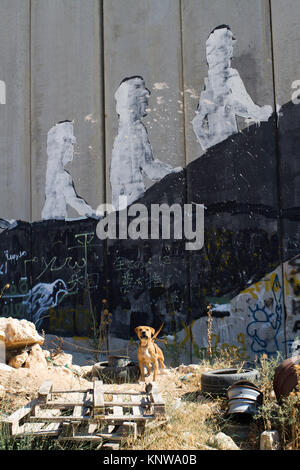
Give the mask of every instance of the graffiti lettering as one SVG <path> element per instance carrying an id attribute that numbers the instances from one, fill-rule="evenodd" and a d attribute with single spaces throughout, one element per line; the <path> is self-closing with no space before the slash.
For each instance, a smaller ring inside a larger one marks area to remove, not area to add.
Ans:
<path id="1" fill-rule="evenodd" d="M 4 252 L 5 256 L 8 261 L 17 261 L 21 258 L 27 255 L 27 252 L 25 251 L 21 251 L 18 253 L 13 254 L 15 253 L 10 254 L 7 249 Z"/>
<path id="2" fill-rule="evenodd" d="M 279 332 L 282 324 L 282 293 L 278 275 L 275 275 L 274 281 L 272 285 L 272 291 L 275 304 L 275 308 L 271 310 L 265 305 L 260 305 L 258 302 L 253 309 L 250 305 L 249 308 L 252 314 L 252 320 L 248 325 L 246 330 L 248 335 L 252 339 L 251 350 L 255 353 L 264 353 L 270 355 L 275 354 L 279 350 L 279 346 L 277 338 Z"/>

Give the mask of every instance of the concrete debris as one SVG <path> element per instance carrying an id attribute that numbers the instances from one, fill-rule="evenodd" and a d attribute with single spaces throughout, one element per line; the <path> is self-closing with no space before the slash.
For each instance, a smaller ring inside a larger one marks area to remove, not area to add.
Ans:
<path id="1" fill-rule="evenodd" d="M 13 368 L 6 364 L 0 363 L 0 371 L 4 371 L 11 372 L 14 370 Z"/>
<path id="2" fill-rule="evenodd" d="M 280 447 L 280 442 L 279 435 L 278 431 L 265 431 L 261 434 L 260 439 L 260 450 L 279 450 L 281 446 Z"/>
<path id="3" fill-rule="evenodd" d="M 5 388 L 0 384 L 0 398 L 2 398 L 4 396 L 5 392 Z"/>
<path id="4" fill-rule="evenodd" d="M 200 370 L 199 369 L 200 366 L 196 364 L 193 364 L 187 365 L 182 364 L 176 368 L 177 371 L 182 374 L 190 374 L 195 373 Z"/>
<path id="5" fill-rule="evenodd" d="M 73 359 L 72 354 L 67 354 L 63 352 L 59 352 L 51 357 L 51 358 L 55 365 L 63 366 L 68 365 L 66 366 L 70 366 L 72 365 L 72 361 Z"/>
<path id="6" fill-rule="evenodd" d="M 36 344 L 42 345 L 44 341 L 43 337 L 39 335 L 33 323 L 26 320 L 20 320 L 12 318 L 0 317 L 0 331 L 5 333 L 5 337 L 4 342 L 7 350 L 19 349 Z"/>
<path id="7" fill-rule="evenodd" d="M 15 355 L 9 360 L 8 365 L 16 369 L 17 369 L 23 366 L 27 360 L 29 355 L 27 351 L 24 351 L 19 354 Z"/>
<path id="8" fill-rule="evenodd" d="M 211 446 L 220 450 L 240 450 L 231 437 L 221 432 L 219 432 L 209 440 L 208 444 Z"/>
<path id="9" fill-rule="evenodd" d="M 47 361 L 39 344 L 34 344 L 36 345 L 33 345 L 28 355 L 28 357 L 24 365 L 25 368 L 43 368 L 47 369 L 48 365 Z"/>

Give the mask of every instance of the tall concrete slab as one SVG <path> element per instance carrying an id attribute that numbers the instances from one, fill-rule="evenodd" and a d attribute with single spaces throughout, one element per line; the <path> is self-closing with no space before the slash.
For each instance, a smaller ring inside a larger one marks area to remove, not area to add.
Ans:
<path id="1" fill-rule="evenodd" d="M 103 163 L 104 159 L 103 138 L 102 68 L 101 63 L 102 48 L 101 43 L 101 3 L 96 0 L 75 1 L 69 0 L 32 0 L 31 30 L 32 42 L 31 52 L 32 60 L 31 67 L 32 129 L 32 190 L 33 220 L 40 220 L 45 196 L 45 180 L 47 160 L 46 148 L 47 134 L 51 127 L 58 122 L 66 120 L 74 121 L 74 131 L 77 141 L 74 158 L 67 169 L 71 174 L 76 191 L 94 209 L 104 200 L 104 182 Z M 74 210 L 70 210 L 68 216 L 79 216 Z"/>
<path id="2" fill-rule="evenodd" d="M 295 0 L 288 0 L 283 3 L 277 0 L 272 0 L 271 5 L 274 59 L 274 69 L 276 100 L 279 109 L 278 120 L 278 152 L 280 164 L 279 184 L 280 184 L 283 235 L 282 239 L 283 269 L 285 284 L 286 341 L 286 345 L 288 354 L 299 354 L 300 346 L 300 272 L 299 268 L 300 246 L 300 193 L 299 188 L 300 162 L 299 158 L 300 134 L 300 71 L 299 53 L 300 47 L 299 24 L 299 2 Z"/>
<path id="3" fill-rule="evenodd" d="M 173 166 L 185 166 L 184 150 L 182 64 L 180 0 L 147 0 L 140 2 L 133 0 L 104 0 L 104 53 L 106 136 L 106 147 L 107 161 L 106 165 L 107 187 L 107 198 L 109 202 L 111 198 L 109 176 L 110 163 L 113 144 L 118 128 L 118 116 L 116 112 L 116 104 L 114 95 L 120 83 L 124 78 L 139 75 L 144 78 L 146 86 L 151 92 L 149 103 L 150 111 L 143 121 L 147 129 L 154 157 Z M 151 186 L 151 181 L 147 180 L 147 187 Z"/>
<path id="4" fill-rule="evenodd" d="M 183 0 L 182 7 L 183 53 L 184 75 L 184 89 L 186 141 L 186 147 L 187 161 L 190 162 L 204 153 L 193 130 L 192 123 L 198 104 L 200 94 L 204 87 L 204 80 L 208 72 L 206 52 L 206 42 L 213 29 L 224 24 L 229 26 L 236 40 L 233 51 L 232 67 L 238 71 L 249 95 L 257 105 L 273 105 L 272 66 L 271 39 L 269 12 L 269 0 L 227 0 L 223 2 L 216 0 Z M 240 131 L 247 126 L 243 118 L 237 118 Z"/>
<path id="5" fill-rule="evenodd" d="M 241 349 L 241 337 L 251 350 L 251 355 L 264 352 L 273 355 L 277 348 L 284 349 L 283 313 L 276 310 L 282 306 L 280 268 L 273 287 L 281 291 L 279 296 L 266 288 L 266 297 L 270 295 L 272 306 L 268 311 L 263 296 L 252 296 L 244 303 L 234 304 L 246 288 L 241 283 L 248 277 L 247 285 L 252 285 L 270 275 L 280 264 L 280 238 L 278 234 L 278 211 L 276 141 L 276 129 L 275 124 L 271 34 L 269 1 L 261 0 L 251 2 L 231 0 L 225 2 L 201 0 L 187 0 L 182 2 L 184 87 L 186 143 L 188 200 L 205 206 L 205 240 L 204 249 L 190 255 L 190 280 L 191 318 L 197 321 L 201 311 L 200 330 L 205 324 L 205 316 L 210 302 L 213 306 L 214 325 L 218 325 L 218 318 L 222 318 L 223 327 L 214 331 L 220 344 Z M 198 115 L 201 119 L 198 143 L 192 124 L 201 98 L 201 104 Z M 259 330 L 258 337 L 253 339 L 253 328 Z M 264 336 L 264 328 L 268 328 L 268 336 Z M 223 246 L 220 258 L 217 252 Z M 273 327 L 272 318 L 277 318 Z"/>
<path id="6" fill-rule="evenodd" d="M 0 119 L 0 218 L 30 220 L 30 68 L 29 64 L 30 56 L 30 4 L 29 0 L 3 0 L 0 4 L 0 78 L 1 82 Z"/>

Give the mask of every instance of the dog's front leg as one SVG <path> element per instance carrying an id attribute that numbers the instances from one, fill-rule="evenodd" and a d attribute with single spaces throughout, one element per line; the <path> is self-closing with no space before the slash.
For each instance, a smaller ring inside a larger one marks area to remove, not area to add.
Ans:
<path id="1" fill-rule="evenodd" d="M 143 363 L 139 363 L 140 377 L 140 381 L 144 382 L 145 380 L 145 376 L 144 365 Z"/>
<path id="2" fill-rule="evenodd" d="M 155 357 L 154 364 L 154 370 L 153 377 L 153 381 L 156 381 L 157 376 L 158 372 L 158 361 Z"/>
<path id="3" fill-rule="evenodd" d="M 145 376 L 145 377 L 149 377 L 152 371 L 152 365 L 151 363 L 145 367 L 147 367 L 147 372 Z"/>

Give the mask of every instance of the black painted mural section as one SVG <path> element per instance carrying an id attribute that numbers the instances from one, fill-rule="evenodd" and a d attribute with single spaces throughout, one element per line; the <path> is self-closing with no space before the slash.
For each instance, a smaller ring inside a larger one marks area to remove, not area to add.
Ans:
<path id="1" fill-rule="evenodd" d="M 39 328 L 50 333 L 67 336 L 91 336 L 99 320 L 103 298 L 107 299 L 113 316 L 110 333 L 125 340 L 134 335 L 134 328 L 140 324 L 148 324 L 157 329 L 164 320 L 164 334 L 182 330 L 191 320 L 206 315 L 206 307 L 209 302 L 225 303 L 278 266 L 281 262 L 299 254 L 300 193 L 297 184 L 300 177 L 299 164 L 297 158 L 300 141 L 299 106 L 289 103 L 280 109 L 278 141 L 274 115 L 268 122 L 252 126 L 210 149 L 201 157 L 189 164 L 186 170 L 169 175 L 151 187 L 137 203 L 143 203 L 150 210 L 151 204 L 181 204 L 192 203 L 205 205 L 205 245 L 200 251 L 186 251 L 185 240 L 115 240 L 101 241 L 96 234 L 97 221 L 92 219 L 80 219 L 72 221 L 43 221 L 30 224 L 18 220 L 17 226 L 3 231 L 0 236 L 1 287 L 8 282 L 12 286 L 5 291 L 0 302 L 1 315 L 33 320 Z M 283 261 L 281 257 L 281 223 L 283 227 Z"/>

